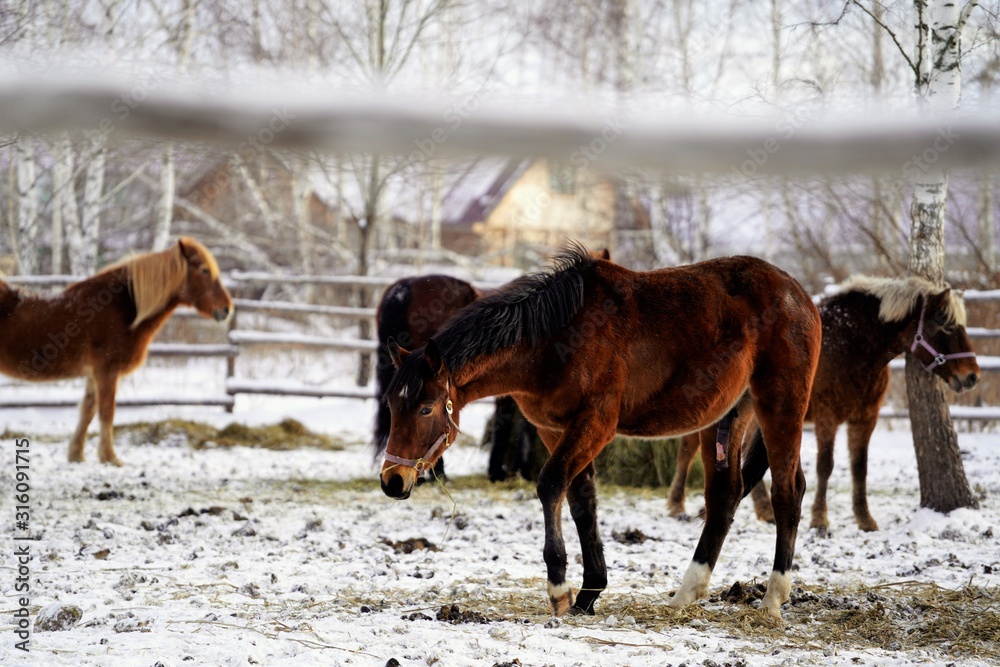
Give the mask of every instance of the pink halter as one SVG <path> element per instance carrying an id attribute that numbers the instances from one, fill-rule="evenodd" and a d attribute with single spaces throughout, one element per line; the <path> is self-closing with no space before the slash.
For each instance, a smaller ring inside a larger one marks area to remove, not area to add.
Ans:
<path id="1" fill-rule="evenodd" d="M 923 334 L 923 329 L 927 304 L 927 299 L 925 295 L 917 330 L 909 352 L 914 353 L 919 345 L 925 348 L 934 358 L 932 362 L 928 365 L 923 365 L 926 371 L 931 372 L 937 367 L 943 365 L 948 361 L 953 359 L 975 357 L 975 352 L 962 352 L 949 354 L 945 355 L 938 352 L 935 349 L 925 338 Z"/>
<path id="2" fill-rule="evenodd" d="M 444 451 L 455 441 L 450 439 L 452 428 L 454 428 L 456 434 L 460 433 L 459 426 L 453 421 L 453 404 L 449 396 L 445 407 L 449 425 L 447 429 L 434 443 L 422 457 L 415 460 L 396 456 L 386 452 L 383 460 L 399 465 L 415 468 L 418 474 L 427 468 L 430 462 L 439 450 Z M 446 394 L 450 394 L 450 380 L 446 384 Z"/>

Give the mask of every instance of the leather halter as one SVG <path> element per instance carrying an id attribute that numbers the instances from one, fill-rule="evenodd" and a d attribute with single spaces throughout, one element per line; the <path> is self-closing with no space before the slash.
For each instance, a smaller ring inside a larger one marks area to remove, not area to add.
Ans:
<path id="1" fill-rule="evenodd" d="M 384 460 L 395 464 L 414 468 L 418 474 L 429 467 L 430 462 L 437 453 L 439 449 L 443 452 L 455 441 L 450 438 L 453 427 L 456 434 L 460 433 L 460 429 L 453 419 L 453 405 L 450 395 L 450 379 L 446 384 L 446 393 L 449 397 L 445 406 L 448 422 L 448 428 L 433 444 L 422 457 L 415 460 L 396 456 L 386 452 L 384 456 Z"/>
<path id="2" fill-rule="evenodd" d="M 919 345 L 929 352 L 934 357 L 932 362 L 926 365 L 920 362 L 926 371 L 931 372 L 937 367 L 943 365 L 948 361 L 953 359 L 975 357 L 975 352 L 963 352 L 947 354 L 947 355 L 939 353 L 926 339 L 923 334 L 923 330 L 927 304 L 927 299 L 925 295 L 917 330 L 913 342 L 910 348 L 910 352 L 914 353 Z"/>

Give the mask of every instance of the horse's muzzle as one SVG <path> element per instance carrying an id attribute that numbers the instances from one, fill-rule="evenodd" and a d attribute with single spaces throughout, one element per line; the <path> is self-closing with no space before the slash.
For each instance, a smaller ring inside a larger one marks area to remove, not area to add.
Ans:
<path id="1" fill-rule="evenodd" d="M 380 477 L 382 491 L 389 497 L 401 500 L 407 499 L 410 495 L 410 489 L 404 490 L 404 482 L 402 476 L 398 474 L 392 474 L 388 482 L 383 478 Z"/>
<path id="2" fill-rule="evenodd" d="M 213 315 L 214 319 L 218 322 L 226 321 L 229 317 L 232 311 L 231 307 L 225 306 L 227 307 L 218 308 L 213 311 Z"/>
<path id="3" fill-rule="evenodd" d="M 961 375 L 952 375 L 949 380 L 949 384 L 952 389 L 958 393 L 963 393 L 975 387 L 979 380 L 980 375 L 974 371 L 963 376 Z"/>

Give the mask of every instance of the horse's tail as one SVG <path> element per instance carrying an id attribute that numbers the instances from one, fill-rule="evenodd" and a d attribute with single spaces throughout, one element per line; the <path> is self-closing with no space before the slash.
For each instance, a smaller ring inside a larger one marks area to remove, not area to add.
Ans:
<path id="1" fill-rule="evenodd" d="M 407 312 L 410 304 L 411 296 L 410 286 L 408 280 L 399 280 L 387 289 L 377 309 L 377 332 L 379 347 L 377 362 L 375 396 L 377 404 L 372 444 L 376 460 L 386 451 L 390 429 L 390 411 L 383 396 L 396 370 L 390 360 L 387 344 L 390 337 L 399 338 L 402 333 L 408 332 Z"/>
<path id="2" fill-rule="evenodd" d="M 753 425 L 754 431 L 750 443 L 744 450 L 743 461 L 741 469 L 743 484 L 743 496 L 748 495 L 753 487 L 762 480 L 769 466 L 766 449 L 761 430 L 759 425 Z"/>

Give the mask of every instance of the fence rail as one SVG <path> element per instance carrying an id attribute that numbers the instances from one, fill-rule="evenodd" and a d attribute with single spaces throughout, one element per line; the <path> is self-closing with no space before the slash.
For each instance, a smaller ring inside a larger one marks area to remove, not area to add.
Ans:
<path id="1" fill-rule="evenodd" d="M 439 134 L 451 100 L 379 96 L 326 98 L 320 106 L 297 90 L 232 89 L 209 99 L 197 88 L 176 87 L 168 91 L 151 91 L 145 102 L 114 122 L 115 132 L 151 138 L 236 145 L 273 120 L 275 99 L 295 122 L 273 136 L 271 148 L 407 155 L 422 141 Z M 746 161 L 748 152 L 775 143 L 775 117 L 750 121 L 688 114 L 610 116 L 585 105 L 537 114 L 512 113 L 510 109 L 480 110 L 447 133 L 447 142 L 436 144 L 439 153 L 455 156 L 501 155 L 568 160 L 598 139 L 602 140 L 601 165 L 608 169 L 652 168 L 663 173 L 731 172 Z M 935 168 L 970 167 L 1000 163 L 1000 125 L 985 113 L 977 117 L 862 117 L 799 127 L 755 169 L 760 176 L 883 171 L 893 174 L 946 133 L 951 138 L 948 149 L 938 153 Z M 83 81 L 71 71 L 52 71 L 41 77 L 27 75 L 0 81 L 0 134 L 97 128 L 106 122 L 108 113 L 141 82 L 129 78 Z"/>
<path id="2" fill-rule="evenodd" d="M 238 394 L 247 394 L 325 398 L 371 399 L 375 395 L 371 387 L 344 387 L 311 385 L 283 380 L 261 380 L 237 377 L 236 361 L 245 348 L 290 348 L 339 351 L 345 353 L 375 353 L 379 347 L 376 341 L 353 338 L 337 338 L 296 333 L 260 331 L 239 329 L 234 318 L 225 343 L 197 344 L 166 342 L 150 344 L 148 351 L 149 357 L 172 358 L 226 358 L 225 394 L 220 396 L 166 396 L 151 398 L 121 397 L 117 405 L 124 407 L 146 407 L 160 405 L 178 405 L 217 406 L 232 411 Z M 363 276 L 297 276 L 252 272 L 232 272 L 226 276 L 226 283 L 235 288 L 279 283 L 303 285 L 313 284 L 336 285 L 366 289 L 383 288 L 395 282 L 396 278 Z M 323 316 L 351 321 L 374 319 L 376 309 L 346 306 L 302 304 L 293 302 L 235 298 L 236 313 L 267 313 Z M 69 407 L 77 404 L 78 399 L 58 397 L 21 397 L 0 395 L 0 408 Z M 952 417 L 957 420 L 988 421 L 1000 420 L 1000 406 L 951 406 Z M 35 287 L 60 287 L 81 279 L 73 276 L 56 275 L 52 276 L 15 276 L 3 278 L 7 282 Z M 968 290 L 964 294 L 966 301 L 1000 301 L 1000 290 L 982 291 Z M 1000 339 L 1000 329 L 968 327 L 968 334 L 975 339 Z M 978 362 L 984 372 L 1000 372 L 1000 357 L 979 355 Z M 909 418 L 906 410 L 884 406 L 879 416 L 884 419 Z M 198 316 L 192 308 L 181 308 L 174 315 L 185 318 Z M 894 359 L 889 368 L 898 372 L 905 367 L 904 359 Z M 495 283 L 473 283 L 482 288 L 496 287 Z"/>

